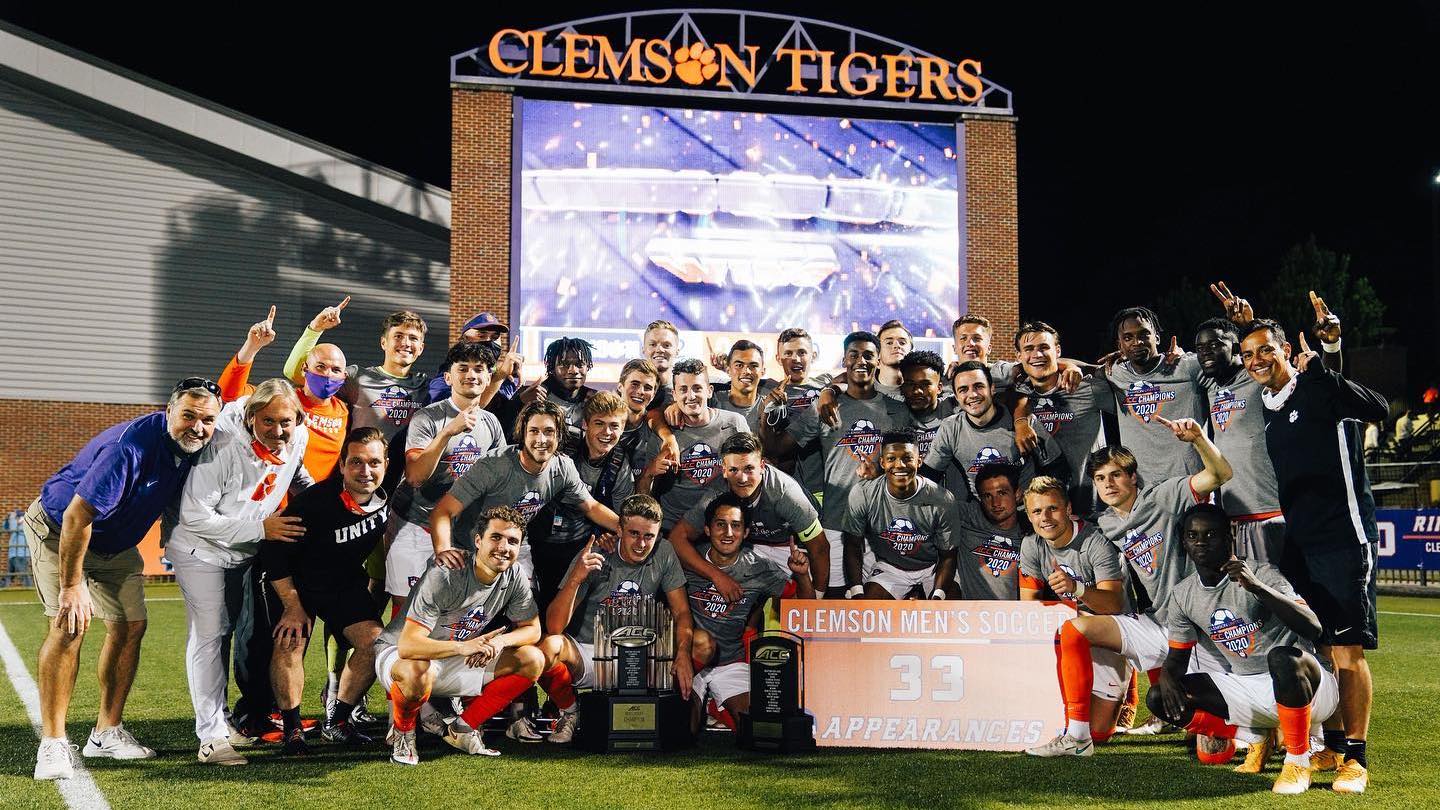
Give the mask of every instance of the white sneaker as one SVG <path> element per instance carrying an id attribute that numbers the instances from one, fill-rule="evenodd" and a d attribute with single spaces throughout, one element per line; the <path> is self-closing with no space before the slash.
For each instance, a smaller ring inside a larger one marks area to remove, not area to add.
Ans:
<path id="1" fill-rule="evenodd" d="M 414 766 L 419 762 L 415 731 L 401 732 L 392 727 L 393 734 L 389 737 L 392 741 L 392 753 L 391 760 L 398 764 Z"/>
<path id="2" fill-rule="evenodd" d="M 257 737 L 248 736 L 244 734 L 235 726 L 231 723 L 227 721 L 227 741 L 233 747 L 250 747 L 255 745 L 258 739 Z"/>
<path id="3" fill-rule="evenodd" d="M 157 753 L 152 749 L 140 744 L 132 734 L 120 724 L 100 731 L 93 730 L 81 753 L 86 757 L 107 757 L 122 760 L 143 759 L 155 757 Z"/>
<path id="4" fill-rule="evenodd" d="M 562 711 L 557 720 L 554 729 L 547 739 L 549 743 L 561 744 L 570 743 L 573 739 L 578 723 L 578 713 L 573 711 Z"/>
<path id="5" fill-rule="evenodd" d="M 1121 733 L 1133 736 L 1150 736 L 1168 733 L 1172 729 L 1164 721 L 1157 717 L 1151 716 L 1145 723 L 1128 729 Z"/>
<path id="6" fill-rule="evenodd" d="M 248 760 L 238 752 L 235 749 L 229 740 L 222 738 L 205 741 L 200 745 L 197 755 L 198 761 L 204 764 L 227 766 L 236 766 L 248 764 Z"/>
<path id="7" fill-rule="evenodd" d="M 1083 757 L 1092 756 L 1094 752 L 1093 739 L 1078 740 L 1066 733 L 1062 733 L 1047 743 L 1043 745 L 1026 749 L 1025 753 L 1032 756 L 1043 757 L 1078 756 Z"/>
<path id="8" fill-rule="evenodd" d="M 543 738 L 536 730 L 529 718 L 521 717 L 511 723 L 506 731 L 506 737 L 525 743 L 536 743 L 541 742 Z"/>
<path id="9" fill-rule="evenodd" d="M 38 750 L 33 779 L 40 780 L 68 779 L 73 777 L 73 752 L 77 747 L 64 738 L 51 738 L 42 740 Z"/>
<path id="10" fill-rule="evenodd" d="M 468 754 L 492 757 L 500 757 L 500 752 L 485 746 L 481 734 L 477 731 L 461 732 L 450 726 L 443 737 L 445 742 L 458 750 Z"/>

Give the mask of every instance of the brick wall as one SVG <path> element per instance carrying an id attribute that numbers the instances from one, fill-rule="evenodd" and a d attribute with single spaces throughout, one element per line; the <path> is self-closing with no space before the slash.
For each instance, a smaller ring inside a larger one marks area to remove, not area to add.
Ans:
<path id="1" fill-rule="evenodd" d="M 458 339 L 460 327 L 478 312 L 490 312 L 509 325 L 510 240 L 512 136 L 512 94 L 506 90 L 456 88 L 452 88 L 452 220 L 451 242 L 450 343 Z"/>
<path id="2" fill-rule="evenodd" d="M 25 508 L 39 493 L 41 485 L 73 456 L 85 443 L 107 427 L 159 409 L 161 405 L 125 405 L 0 399 L 0 421 L 6 428 L 0 435 L 0 455 L 5 461 L 0 467 L 0 509 L 4 512 Z"/>
<path id="3" fill-rule="evenodd" d="M 968 309 L 989 319 L 993 327 L 993 348 L 1000 360 L 1013 357 L 1013 334 L 1018 325 L 1018 222 L 1015 144 L 1015 123 L 1013 119 L 972 119 L 965 120 Z"/>

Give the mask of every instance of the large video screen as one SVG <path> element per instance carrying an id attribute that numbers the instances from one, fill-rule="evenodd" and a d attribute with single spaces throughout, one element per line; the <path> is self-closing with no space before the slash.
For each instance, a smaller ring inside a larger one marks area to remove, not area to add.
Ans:
<path id="1" fill-rule="evenodd" d="M 640 328 L 655 318 L 669 320 L 681 329 L 684 356 L 703 356 L 709 345 L 722 352 L 739 336 L 756 340 L 770 355 L 778 331 L 800 325 L 817 338 L 820 370 L 838 365 L 843 335 L 899 318 L 926 348 L 948 348 L 950 325 L 964 305 L 956 125 L 945 125 L 525 99 L 521 103 L 518 133 L 521 141 L 518 299 L 513 302 L 516 336 L 527 359 L 538 360 L 548 342 L 562 335 L 586 338 L 597 346 L 595 380 L 613 380 L 619 362 L 639 355 Z"/>

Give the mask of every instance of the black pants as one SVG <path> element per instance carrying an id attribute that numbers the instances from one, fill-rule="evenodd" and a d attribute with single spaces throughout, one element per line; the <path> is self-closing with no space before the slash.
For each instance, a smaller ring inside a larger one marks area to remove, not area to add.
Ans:
<path id="1" fill-rule="evenodd" d="M 274 707 L 274 697 L 270 676 L 270 669 L 273 647 L 273 628 L 278 616 L 272 616 L 269 602 L 265 594 L 265 575 L 257 565 L 251 566 L 244 592 L 245 602 L 234 630 L 234 673 L 240 696 L 235 705 L 234 714 L 236 723 L 268 716 Z"/>
<path id="2" fill-rule="evenodd" d="M 545 610 L 558 592 L 570 564 L 585 546 L 589 539 L 568 543 L 541 542 L 532 544 L 531 554 L 538 586 L 537 602 L 543 616 Z"/>

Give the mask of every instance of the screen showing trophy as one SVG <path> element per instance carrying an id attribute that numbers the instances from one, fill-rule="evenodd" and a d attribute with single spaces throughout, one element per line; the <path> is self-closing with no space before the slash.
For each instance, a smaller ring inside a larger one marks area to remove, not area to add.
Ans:
<path id="1" fill-rule="evenodd" d="M 901 318 L 918 338 L 946 342 L 951 323 L 964 308 L 960 176 L 957 146 L 958 126 L 825 117 L 601 104 L 526 99 L 521 102 L 521 167 L 516 178 L 520 213 L 516 331 L 522 355 L 535 359 L 549 341 L 562 335 L 585 338 L 596 346 L 593 380 L 613 379 L 614 364 L 639 355 L 639 325 L 661 318 L 676 323 L 686 341 L 709 334 L 720 347 L 739 337 L 775 333 L 792 325 L 808 328 L 823 350 L 856 329 L 873 329 L 891 318 Z M 697 357 L 702 343 L 684 349 Z"/>

